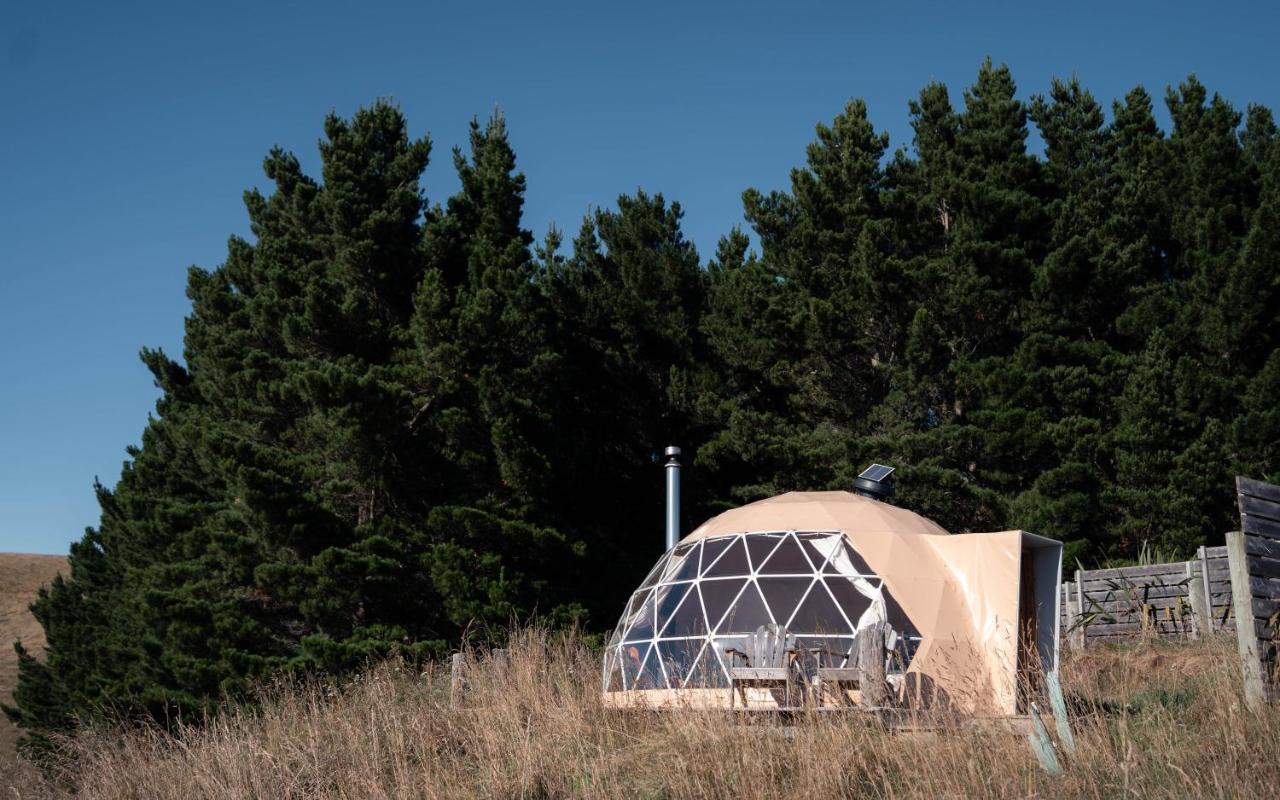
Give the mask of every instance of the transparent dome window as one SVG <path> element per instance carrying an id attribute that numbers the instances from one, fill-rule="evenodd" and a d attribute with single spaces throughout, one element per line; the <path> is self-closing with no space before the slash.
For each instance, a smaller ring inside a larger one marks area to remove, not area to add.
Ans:
<path id="1" fill-rule="evenodd" d="M 905 671 L 921 638 L 882 583 L 841 532 L 784 532 L 736 534 L 681 544 L 662 556 L 630 600 L 606 648 L 603 674 L 605 691 L 726 687 L 729 683 L 724 654 L 727 648 L 745 649 L 746 637 L 763 624 L 778 623 L 796 637 L 799 647 L 829 666 L 846 665 L 859 629 L 883 621 L 892 629 L 890 671 Z"/>

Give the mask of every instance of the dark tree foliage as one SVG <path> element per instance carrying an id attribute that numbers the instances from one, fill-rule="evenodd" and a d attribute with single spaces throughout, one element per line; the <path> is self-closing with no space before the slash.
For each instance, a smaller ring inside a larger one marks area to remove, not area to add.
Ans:
<path id="1" fill-rule="evenodd" d="M 1137 87 L 1109 110 L 1073 79 L 1023 101 L 1007 67 L 984 63 L 956 106 L 946 86 L 931 83 L 909 105 L 912 147 L 894 152 L 856 99 L 820 126 L 785 190 L 742 194 L 750 236 L 734 227 L 705 264 L 682 233 L 680 204 L 639 190 L 587 215 L 568 252 L 554 227 L 538 246 L 522 220 L 525 187 L 502 115 L 471 123 L 469 149 L 452 154 L 462 188 L 441 204 L 429 205 L 421 187 L 431 148 L 387 102 L 325 122 L 318 179 L 278 148 L 263 163 L 274 191 L 246 194 L 252 239 L 233 238 L 218 269 L 191 269 L 184 359 L 143 351 L 162 397 L 114 488 L 97 487 L 102 521 L 71 548 L 70 575 L 50 585 L 33 605 L 50 643 L 43 663 L 19 647 L 20 679 L 11 715 L 28 730 L 31 753 L 51 747 L 50 735 L 105 714 L 171 723 L 282 670 L 343 672 L 390 653 L 418 660 L 470 636 L 498 639 L 512 619 L 538 617 L 604 629 L 661 547 L 663 444 L 686 447 L 686 527 L 724 507 L 794 489 L 845 488 L 871 459 L 898 465 L 898 501 L 957 531 L 1025 528 L 1064 540 L 1070 559 L 1131 558 L 1143 545 L 1184 553 L 1232 526 L 1232 474 L 1280 481 L 1280 150 L 1273 113 L 1257 105 L 1242 113 L 1191 77 L 1166 94 L 1172 130 L 1159 130 L 1150 94 Z M 1034 124 L 1044 154 L 1027 149 Z"/>

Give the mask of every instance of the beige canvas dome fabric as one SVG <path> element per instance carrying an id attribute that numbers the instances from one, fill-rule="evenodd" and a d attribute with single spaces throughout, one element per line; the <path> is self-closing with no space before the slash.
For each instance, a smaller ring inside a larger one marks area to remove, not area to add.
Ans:
<path id="1" fill-rule="evenodd" d="M 1033 581 L 1037 644 L 1038 672 L 1056 668 L 1057 604 L 1061 544 L 1020 531 L 951 534 L 935 523 L 909 510 L 849 493 L 835 492 L 792 492 L 729 510 L 708 520 L 681 540 L 681 544 L 736 534 L 776 532 L 841 532 L 920 633 L 920 644 L 900 683 L 905 701 L 978 713 L 1014 714 L 1017 710 L 1019 658 L 1028 659 L 1026 651 L 1020 654 L 1018 638 L 1020 604 L 1028 601 L 1021 582 Z M 695 692 L 687 690 L 605 692 L 610 704 L 686 702 Z"/>
<path id="2" fill-rule="evenodd" d="M 908 510 L 843 491 L 790 492 L 726 511 L 708 520 L 685 537 L 683 541 L 732 533 L 787 530 L 841 530 L 848 532 L 948 535 L 947 531 L 929 519 Z"/>
<path id="3" fill-rule="evenodd" d="M 990 709 L 1013 713 L 1015 687 L 1016 635 L 1019 595 L 1020 533 L 952 535 L 936 523 L 912 511 L 845 491 L 791 492 L 726 511 L 701 525 L 681 541 L 732 533 L 789 530 L 830 530 L 843 532 L 922 633 L 923 641 L 908 670 L 908 690 L 916 692 L 922 702 L 941 703 L 969 710 Z"/>

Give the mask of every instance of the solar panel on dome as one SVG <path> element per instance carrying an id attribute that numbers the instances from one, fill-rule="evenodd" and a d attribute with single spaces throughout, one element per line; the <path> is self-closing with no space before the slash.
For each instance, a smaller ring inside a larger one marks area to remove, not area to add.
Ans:
<path id="1" fill-rule="evenodd" d="M 895 468 L 879 464 L 872 464 L 857 477 L 878 482 L 882 481 L 895 471 Z"/>

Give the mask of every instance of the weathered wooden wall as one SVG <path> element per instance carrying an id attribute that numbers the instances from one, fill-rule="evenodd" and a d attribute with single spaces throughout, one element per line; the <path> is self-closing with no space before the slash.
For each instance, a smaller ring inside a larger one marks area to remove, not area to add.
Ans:
<path id="1" fill-rule="evenodd" d="M 1241 531 L 1227 535 L 1227 547 L 1230 558 L 1234 614 L 1240 622 L 1237 636 L 1245 686 L 1246 699 L 1253 707 L 1264 703 L 1275 684 L 1277 663 L 1277 635 L 1280 630 L 1280 486 L 1237 476 L 1237 496 L 1241 519 Z"/>

